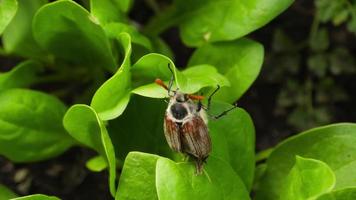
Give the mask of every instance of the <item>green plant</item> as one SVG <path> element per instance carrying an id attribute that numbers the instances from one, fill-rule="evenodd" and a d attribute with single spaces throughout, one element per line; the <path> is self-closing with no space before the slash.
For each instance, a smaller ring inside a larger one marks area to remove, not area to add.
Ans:
<path id="1" fill-rule="evenodd" d="M 352 53 L 352 48 L 348 43 L 347 38 L 343 35 L 338 36 L 339 32 L 347 33 L 346 29 L 340 25 L 346 24 L 347 30 L 354 34 L 356 32 L 351 28 L 355 22 L 355 1 L 342 1 L 314 0 L 315 10 L 312 23 L 308 35 L 301 39 L 293 38 L 287 30 L 279 29 L 274 30 L 271 57 L 266 65 L 267 70 L 264 78 L 269 84 L 286 83 L 281 88 L 277 97 L 275 115 L 286 119 L 287 123 L 297 131 L 308 129 L 317 126 L 325 125 L 336 120 L 337 104 L 346 102 L 352 94 L 348 93 L 345 89 L 340 80 L 353 76 L 356 72 L 356 63 Z M 329 95 L 331 90 L 334 95 Z"/>
<path id="2" fill-rule="evenodd" d="M 254 184 L 257 199 L 295 198 L 302 199 L 311 198 L 326 199 L 336 196 L 340 199 L 355 194 L 355 188 L 346 188 L 356 185 L 353 171 L 356 157 L 354 146 L 356 124 L 337 124 L 312 130 L 290 139 L 276 147 L 268 158 L 267 163 L 259 165 L 255 171 L 255 136 L 253 122 L 248 113 L 240 107 L 219 120 L 208 122 L 213 145 L 213 149 L 201 176 L 196 176 L 193 162 L 182 162 L 182 157 L 169 149 L 164 138 L 162 124 L 166 105 L 162 99 L 167 93 L 153 82 L 157 78 L 168 81 L 172 75 L 166 64 L 172 65 L 177 88 L 186 93 L 202 92 L 208 96 L 218 83 L 222 88 L 216 96 L 210 112 L 214 114 L 227 109 L 245 93 L 259 74 L 263 60 L 263 46 L 257 42 L 242 37 L 266 24 L 289 6 L 293 0 L 215 1 L 193 1 L 188 4 L 181 0 L 177 0 L 157 15 L 144 27 L 137 27 L 129 21 L 128 12 L 133 2 L 129 0 L 98 0 L 82 1 L 85 8 L 73 1 L 61 0 L 49 3 L 45 0 L 2 0 L 0 6 L 0 31 L 3 43 L 1 54 L 7 57 L 15 56 L 25 60 L 8 71 L 0 74 L 0 154 L 15 162 L 32 162 L 52 158 L 77 145 L 93 149 L 98 154 L 87 162 L 87 167 L 93 171 L 109 170 L 109 191 L 114 199 L 249 199 Z M 159 37 L 160 33 L 173 26 L 179 27 L 181 38 L 187 46 L 196 48 L 185 70 L 178 70 L 172 60 L 172 54 L 168 47 Z M 14 199 L 58 199 L 42 195 L 31 195 Z M 10 198 L 17 196 L 1 185 L 0 193 Z M 301 183 L 306 176 L 311 179 Z M 44 86 L 50 86 L 45 90 L 39 91 Z M 298 157 L 295 162 L 295 154 L 306 158 Z M 117 169 L 122 169 L 118 177 Z"/>

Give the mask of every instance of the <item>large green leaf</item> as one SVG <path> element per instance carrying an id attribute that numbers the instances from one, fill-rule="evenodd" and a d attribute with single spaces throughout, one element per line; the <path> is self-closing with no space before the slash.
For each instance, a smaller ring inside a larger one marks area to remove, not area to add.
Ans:
<path id="1" fill-rule="evenodd" d="M 183 42 L 189 45 L 198 46 L 207 41 L 211 42 L 229 40 L 239 38 L 263 26 L 289 7 L 293 0 L 248 0 L 243 1 L 239 0 L 196 0 L 189 3 L 183 0 L 176 0 L 177 9 L 180 15 L 184 15 L 184 19 L 180 24 L 180 31 Z"/>
<path id="2" fill-rule="evenodd" d="M 167 104 L 163 100 L 147 98 L 137 95 L 133 95 L 127 108 L 121 116 L 109 122 L 108 130 L 109 132 L 115 147 L 116 155 L 119 159 L 123 160 L 130 151 L 139 151 L 156 154 L 170 156 L 172 152 L 166 142 L 163 131 L 163 118 Z"/>
<path id="3" fill-rule="evenodd" d="M 0 185 L 0 200 L 6 200 L 17 197 L 17 195 L 12 191 L 8 188 L 1 184 Z"/>
<path id="4" fill-rule="evenodd" d="M 180 28 L 180 33 L 184 43 L 190 46 L 199 46 L 206 42 L 211 42 L 233 40 L 241 37 L 263 26 L 289 7 L 293 0 L 215 0 L 196 0 L 188 2 L 184 0 L 175 0 L 173 6 L 164 13 L 159 15 L 150 25 L 148 32 L 156 34 L 173 25 L 177 24 Z"/>
<path id="5" fill-rule="evenodd" d="M 13 200 L 60 200 L 60 199 L 54 196 L 49 196 L 41 194 L 32 194 L 34 195 L 30 195 L 16 198 L 10 199 Z"/>
<path id="6" fill-rule="evenodd" d="M 123 61 L 118 71 L 99 88 L 94 95 L 92 100 L 91 105 L 97 112 L 101 119 L 106 120 L 110 120 L 116 118 L 122 114 L 130 100 L 131 86 L 130 58 L 131 52 L 131 40 L 129 35 L 123 32 L 118 38 L 123 47 L 125 51 L 125 56 Z"/>
<path id="7" fill-rule="evenodd" d="M 26 162 L 44 160 L 59 155 L 73 145 L 74 141 L 65 131 L 61 122 L 65 112 L 66 108 L 64 104 L 56 98 L 47 94 L 35 91 L 23 89 L 10 89 L 0 92 L 0 154 L 5 156 L 11 160 L 17 162 Z"/>
<path id="8" fill-rule="evenodd" d="M 154 155 L 145 153 L 137 152 L 130 152 L 127 156 L 125 160 L 124 166 L 121 173 L 119 185 L 117 193 L 115 200 L 128 200 L 126 199 L 135 200 L 140 200 L 144 199 L 151 200 L 158 200 L 155 181 L 156 163 L 159 156 Z"/>
<path id="9" fill-rule="evenodd" d="M 218 71 L 226 76 L 230 82 L 231 86 L 224 87 L 218 92 L 214 98 L 220 100 L 232 103 L 241 97 L 256 79 L 261 69 L 263 61 L 263 53 L 264 55 L 263 47 L 260 43 L 246 39 L 242 39 L 231 42 L 222 42 L 204 45 L 200 47 L 195 51 L 190 60 L 188 65 L 191 66 L 199 64 L 209 64 L 215 66 L 218 70 Z"/>
<path id="10" fill-rule="evenodd" d="M 168 81 L 172 75 L 168 67 L 169 63 L 174 73 L 175 84 L 179 89 L 181 91 L 187 93 L 192 93 L 197 92 L 202 88 L 211 86 L 215 87 L 218 85 L 225 86 L 230 84 L 225 77 L 218 73 L 216 69 L 209 65 L 201 65 L 192 67 L 182 72 L 178 71 L 175 67 L 173 62 L 167 57 L 160 54 L 153 53 L 144 56 L 139 60 L 132 66 L 132 74 L 136 88 L 132 92 L 140 95 L 149 97 L 158 98 L 162 98 L 167 96 L 167 92 L 161 87 L 154 83 L 155 79 L 158 78 Z"/>
<path id="11" fill-rule="evenodd" d="M 36 58 L 43 59 L 45 55 L 34 39 L 32 32 L 32 21 L 33 17 L 38 9 L 48 1 L 46 0 L 18 0 L 18 9 L 15 16 L 5 30 L 3 34 L 3 42 L 4 48 L 7 53 L 14 54 L 26 57 Z"/>
<path id="12" fill-rule="evenodd" d="M 116 162 L 114 148 L 105 126 L 94 109 L 86 105 L 76 104 L 69 109 L 65 115 L 63 119 L 63 123 L 65 128 L 71 136 L 81 143 L 95 150 L 102 156 L 105 158 L 109 166 L 109 181 L 110 191 L 113 196 L 115 196 L 116 188 L 115 184 L 116 174 Z"/>
<path id="13" fill-rule="evenodd" d="M 149 50 L 152 50 L 152 46 L 150 40 L 139 32 L 135 27 L 124 23 L 116 22 L 112 22 L 114 23 L 109 23 L 104 26 L 104 29 L 107 35 L 111 38 L 116 38 L 120 33 L 125 32 L 129 34 L 132 40 L 132 43 L 135 44 L 139 45 Z"/>
<path id="14" fill-rule="evenodd" d="M 199 199 L 210 200 L 223 199 L 227 200 L 232 199 L 246 200 L 250 199 L 247 191 L 243 183 L 239 177 L 229 165 L 222 160 L 216 158 L 212 156 L 207 160 L 207 164 L 204 165 L 204 173 L 201 175 L 196 175 L 195 165 L 192 163 L 176 163 L 166 158 L 159 158 L 157 162 L 156 171 L 156 185 L 158 197 L 161 200 L 182 200 Z"/>
<path id="15" fill-rule="evenodd" d="M 115 68 L 116 68 L 109 44 L 109 41 L 101 27 L 97 23 L 93 17 L 84 8 L 72 1 L 64 0 L 62 1 L 58 1 L 47 4 L 38 11 L 34 19 L 33 26 L 33 31 L 36 41 L 45 49 L 54 55 L 56 59 L 58 59 L 72 65 L 77 65 L 98 67 L 102 67 L 114 72 Z"/>
<path id="16" fill-rule="evenodd" d="M 117 22 L 124 21 L 125 17 L 118 6 L 116 4 L 116 0 L 90 0 L 90 10 L 92 15 L 97 18 L 97 19 L 102 25 L 112 22 Z"/>
<path id="17" fill-rule="evenodd" d="M 10 71 L 4 73 L 0 73 L 0 90 L 8 89 L 13 88 L 17 88 L 29 86 L 32 83 L 36 81 L 36 74 L 41 68 L 41 64 L 35 61 L 30 60 L 21 63 L 16 66 Z"/>
<path id="18" fill-rule="evenodd" d="M 262 178 L 256 193 L 256 199 L 271 200 L 276 200 L 280 199 L 280 192 L 286 180 L 287 174 L 293 166 L 296 154 L 297 155 L 323 161 L 334 171 L 336 178 L 335 190 L 356 185 L 356 124 L 348 123 L 341 123 L 312 129 L 296 136 L 290 138 L 276 147 L 268 159 L 266 172 Z"/>
<path id="19" fill-rule="evenodd" d="M 323 195 L 317 198 L 317 200 L 355 200 L 356 198 L 356 187 L 350 187 L 352 188 L 348 188 L 339 190 L 335 190 L 326 194 Z"/>
<path id="20" fill-rule="evenodd" d="M 230 164 L 234 171 L 240 176 L 246 187 L 249 191 L 251 188 L 253 179 L 255 163 L 255 135 L 254 126 L 251 118 L 247 112 L 240 108 L 237 108 L 218 120 L 212 120 L 208 122 L 209 130 L 212 141 L 212 150 L 211 155 L 219 158 Z M 233 106 L 226 103 L 212 103 L 211 110 L 209 113 L 212 115 L 217 115 Z"/>
<path id="21" fill-rule="evenodd" d="M 0 3 L 0 36 L 13 18 L 15 15 L 18 7 L 17 2 L 16 0 L 2 0 Z"/>
<path id="22" fill-rule="evenodd" d="M 320 195 L 327 192 L 331 191 L 334 186 L 335 182 L 335 176 L 332 170 L 328 166 L 328 165 L 318 160 L 304 158 L 297 156 L 296 161 L 293 167 L 286 178 L 286 182 L 281 193 L 281 199 L 288 200 L 301 200 L 314 199 Z"/>

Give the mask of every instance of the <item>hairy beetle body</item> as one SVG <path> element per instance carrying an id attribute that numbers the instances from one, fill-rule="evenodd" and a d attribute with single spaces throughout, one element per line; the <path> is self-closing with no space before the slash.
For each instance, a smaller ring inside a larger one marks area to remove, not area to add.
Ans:
<path id="1" fill-rule="evenodd" d="M 195 158 L 196 162 L 197 169 L 197 173 L 201 173 L 202 169 L 203 163 L 207 158 L 211 150 L 211 141 L 210 137 L 208 133 L 207 122 L 205 115 L 205 111 L 198 106 L 190 99 L 184 97 L 185 94 L 178 92 L 176 92 L 174 96 L 171 97 L 168 107 L 166 111 L 164 123 L 164 131 L 167 142 L 172 150 L 179 152 L 187 154 Z"/>

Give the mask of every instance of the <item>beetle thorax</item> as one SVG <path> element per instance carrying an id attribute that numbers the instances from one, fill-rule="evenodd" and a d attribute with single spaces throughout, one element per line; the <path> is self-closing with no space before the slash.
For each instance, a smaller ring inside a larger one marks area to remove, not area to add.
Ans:
<path id="1" fill-rule="evenodd" d="M 188 98 L 186 94 L 176 91 L 175 95 L 171 97 L 168 107 L 166 111 L 167 115 L 177 123 L 181 123 L 191 118 L 192 115 L 196 115 L 197 113 L 197 106 L 192 100 Z"/>

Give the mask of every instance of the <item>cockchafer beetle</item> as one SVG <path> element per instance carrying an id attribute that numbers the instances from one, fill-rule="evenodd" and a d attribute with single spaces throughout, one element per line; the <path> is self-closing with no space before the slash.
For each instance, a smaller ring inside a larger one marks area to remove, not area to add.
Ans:
<path id="1" fill-rule="evenodd" d="M 201 174 L 203 170 L 203 164 L 210 154 L 212 147 L 211 140 L 208 132 L 208 121 L 206 111 L 210 108 L 212 96 L 220 89 L 219 84 L 214 92 L 209 96 L 206 108 L 201 102 L 205 97 L 200 95 L 187 94 L 179 91 L 180 89 L 172 90 L 172 87 L 174 79 L 173 72 L 168 63 L 168 67 L 172 74 L 168 87 L 160 78 L 155 80 L 156 83 L 168 91 L 169 100 L 164 119 L 164 134 L 168 144 L 172 150 L 186 154 L 195 159 L 196 167 L 196 174 Z M 218 119 L 237 107 L 235 104 L 233 107 L 216 116 L 209 116 L 214 119 Z"/>

